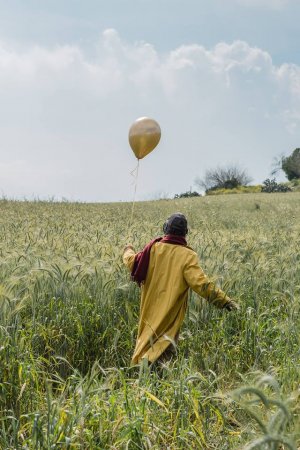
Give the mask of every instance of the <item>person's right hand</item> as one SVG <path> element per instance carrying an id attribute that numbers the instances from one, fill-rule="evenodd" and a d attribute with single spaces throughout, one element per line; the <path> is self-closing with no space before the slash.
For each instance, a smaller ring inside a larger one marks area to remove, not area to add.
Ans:
<path id="1" fill-rule="evenodd" d="M 224 308 L 228 310 L 229 311 L 239 310 L 240 308 L 239 304 L 238 304 L 234 301 L 233 300 L 230 300 L 225 304 Z"/>

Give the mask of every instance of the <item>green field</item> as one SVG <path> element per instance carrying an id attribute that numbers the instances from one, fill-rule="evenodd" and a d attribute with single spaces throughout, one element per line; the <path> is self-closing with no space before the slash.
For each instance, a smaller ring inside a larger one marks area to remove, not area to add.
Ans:
<path id="1" fill-rule="evenodd" d="M 0 449 L 239 449 L 298 449 L 300 442 L 300 192 L 283 194 L 249 194 L 137 203 L 131 240 L 138 250 L 153 237 L 160 234 L 162 224 L 168 215 L 179 210 L 187 215 L 190 228 L 188 243 L 197 251 L 203 268 L 242 307 L 239 312 L 218 311 L 192 293 L 178 348 L 177 358 L 159 374 L 129 366 L 138 324 L 139 293 L 122 264 L 122 250 L 127 240 L 127 228 L 131 204 L 96 204 L 0 201 Z"/>

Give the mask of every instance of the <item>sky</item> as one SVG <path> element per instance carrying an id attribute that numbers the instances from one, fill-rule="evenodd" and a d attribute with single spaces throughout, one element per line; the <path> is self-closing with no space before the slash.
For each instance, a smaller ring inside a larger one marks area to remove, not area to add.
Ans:
<path id="1" fill-rule="evenodd" d="M 289 154 L 300 145 L 300 0 L 50 0 L 0 0 L 0 196 L 19 199 L 50 198 L 92 202 L 131 201 L 134 189 L 132 172 L 137 164 L 128 142 L 128 128 L 138 117 L 147 116 L 159 121 L 162 132 L 161 141 L 157 148 L 140 163 L 137 198 L 142 200 L 174 195 L 197 187 L 194 180 L 204 176 L 205 171 L 213 167 L 233 164 L 247 170 L 254 183 L 260 183 L 270 175 L 274 158 Z"/>

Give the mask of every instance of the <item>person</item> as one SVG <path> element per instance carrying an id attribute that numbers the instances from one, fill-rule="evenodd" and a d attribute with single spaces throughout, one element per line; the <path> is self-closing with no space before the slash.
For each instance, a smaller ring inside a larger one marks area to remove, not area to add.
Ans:
<path id="1" fill-rule="evenodd" d="M 135 253 L 133 246 L 129 243 L 124 247 L 123 262 L 131 272 L 131 277 L 141 288 L 141 299 L 138 332 L 135 349 L 132 358 L 132 364 L 138 364 L 145 358 L 151 363 L 168 360 L 173 353 L 174 345 L 178 339 L 180 328 L 184 319 L 187 306 L 188 292 L 190 288 L 218 308 L 224 308 L 230 311 L 239 308 L 238 304 L 229 298 L 222 290 L 217 288 L 206 276 L 200 266 L 196 252 L 187 246 L 186 237 L 188 230 L 187 218 L 182 213 L 175 213 L 168 218 L 163 227 L 164 236 L 152 240 L 140 253 Z"/>

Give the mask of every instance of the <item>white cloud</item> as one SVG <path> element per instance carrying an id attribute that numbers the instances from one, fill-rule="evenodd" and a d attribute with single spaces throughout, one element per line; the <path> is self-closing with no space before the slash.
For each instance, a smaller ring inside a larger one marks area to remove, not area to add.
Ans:
<path id="1" fill-rule="evenodd" d="M 132 189 L 129 171 L 135 164 L 127 142 L 128 127 L 137 116 L 151 115 L 161 123 L 163 135 L 159 149 L 141 163 L 140 195 L 160 191 L 176 192 L 189 188 L 195 177 L 212 164 L 236 161 L 249 168 L 253 177 L 260 181 L 267 176 L 273 157 L 285 150 L 290 151 L 299 144 L 300 108 L 300 66 L 288 64 L 276 67 L 267 52 L 241 41 L 230 43 L 221 42 L 210 50 L 198 45 L 182 46 L 166 54 L 160 53 L 150 44 L 143 42 L 132 44 L 123 41 L 115 30 L 106 30 L 95 47 L 93 57 L 87 55 L 77 46 L 63 46 L 51 49 L 36 46 L 23 51 L 0 44 L 0 191 L 9 196 L 54 196 L 86 200 L 117 200 L 130 198 Z"/>

